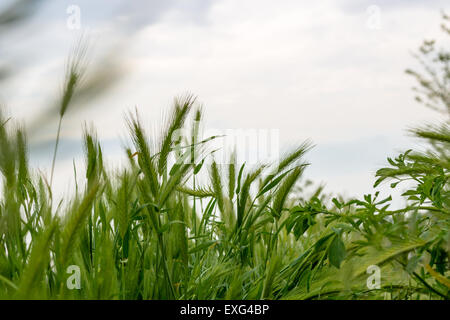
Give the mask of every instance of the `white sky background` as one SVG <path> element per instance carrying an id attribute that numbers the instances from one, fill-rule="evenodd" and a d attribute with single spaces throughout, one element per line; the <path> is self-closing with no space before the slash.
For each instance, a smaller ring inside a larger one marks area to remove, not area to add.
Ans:
<path id="1" fill-rule="evenodd" d="M 122 156 L 121 142 L 127 136 L 124 113 L 137 107 L 147 124 L 156 126 L 176 95 L 192 91 L 204 106 L 206 127 L 221 129 L 279 129 L 282 148 L 296 145 L 309 138 L 317 145 L 306 157 L 312 164 L 305 173 L 307 178 L 326 183 L 328 191 L 358 196 L 372 191 L 375 170 L 386 163 L 385 158 L 415 145 L 415 141 L 405 135 L 408 127 L 435 120 L 437 115 L 415 102 L 411 87 L 416 83 L 404 73 L 404 69 L 418 66 L 411 55 L 425 38 L 440 38 L 440 9 L 449 9 L 449 1 L 355 1 L 243 0 L 100 1 L 47 1 L 27 25 L 0 40 L 3 55 L 20 65 L 15 75 L 0 86 L 0 101 L 7 106 L 10 114 L 26 123 L 50 107 L 60 94 L 64 72 L 64 63 L 71 46 L 83 30 L 95 41 L 94 56 L 101 57 L 104 52 L 121 57 L 125 72 L 120 82 L 102 98 L 88 103 L 78 111 L 71 110 L 63 127 L 63 139 L 56 169 L 56 186 L 60 191 L 68 188 L 73 159 L 81 156 L 80 140 L 83 121 L 94 122 L 111 163 Z M 42 130 L 30 139 L 35 146 L 32 153 L 33 164 L 49 173 L 53 145 L 41 142 L 56 132 L 56 121 L 49 119 Z M 78 5 L 81 11 L 81 31 L 67 29 L 68 5 Z M 369 7 L 380 9 L 377 17 Z M 99 62 L 94 58 L 91 65 Z"/>

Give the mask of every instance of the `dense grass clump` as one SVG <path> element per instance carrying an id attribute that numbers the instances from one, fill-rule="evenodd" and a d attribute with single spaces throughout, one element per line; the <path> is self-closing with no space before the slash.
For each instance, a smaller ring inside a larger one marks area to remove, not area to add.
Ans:
<path id="1" fill-rule="evenodd" d="M 450 159 L 448 152 L 450 136 L 449 127 L 415 129 L 414 134 L 432 142 L 429 153 L 407 152 L 389 160 L 391 167 L 378 170 L 376 184 L 394 178 L 393 187 L 407 178 L 416 184 L 404 194 L 409 204 L 402 210 L 389 210 L 390 197 L 380 200 L 377 193 L 365 196 L 363 200 L 342 201 L 334 197 L 330 203 L 320 189 L 309 198 L 298 194 L 295 188 L 305 168 L 303 158 L 311 144 L 305 143 L 284 155 L 277 166 L 262 164 L 249 169 L 232 161 L 226 165 L 203 161 L 212 155 L 205 151 L 209 139 L 193 144 L 199 138 L 191 136 L 173 139 L 174 132 L 186 124 L 187 115 L 194 108 L 195 100 L 190 96 L 176 100 L 160 142 L 150 141 L 137 115 L 130 115 L 128 122 L 133 145 L 127 149 L 128 166 L 110 173 L 104 167 L 101 146 L 92 129 L 84 129 L 85 164 L 85 185 L 61 205 L 54 207 L 50 185 L 43 176 L 35 174 L 29 167 L 25 134 L 4 117 L 0 118 L 1 171 L 3 179 L 3 191 L 0 203 L 0 294 L 1 298 L 102 299 L 301 299 L 324 298 L 449 298 L 448 259 L 450 200 L 448 186 Z M 382 280 L 375 288 L 367 285 L 367 271 L 372 265 L 380 268 Z M 80 289 L 69 285 L 74 266 L 80 270 Z M 209 175 L 209 184 L 198 186 L 194 180 L 202 173 Z M 198 125 L 202 112 L 195 111 L 193 126 Z M 171 164 L 170 158 L 175 152 L 178 160 Z"/>

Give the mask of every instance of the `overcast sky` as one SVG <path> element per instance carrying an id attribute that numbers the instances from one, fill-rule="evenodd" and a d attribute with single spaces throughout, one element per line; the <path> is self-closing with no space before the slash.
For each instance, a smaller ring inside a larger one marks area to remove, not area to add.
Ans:
<path id="1" fill-rule="evenodd" d="M 9 113 L 27 123 L 50 107 L 60 94 L 64 72 L 64 63 L 72 45 L 82 32 L 87 33 L 94 43 L 92 64 L 99 63 L 102 56 L 113 57 L 122 67 L 121 81 L 103 97 L 84 104 L 85 108 L 70 112 L 63 128 L 63 141 L 56 173 L 61 189 L 66 186 L 73 159 L 78 159 L 81 153 L 80 140 L 83 121 L 94 122 L 110 160 L 122 157 L 121 142 L 127 135 L 123 117 L 126 111 L 137 107 L 148 125 L 157 123 L 176 95 L 191 91 L 204 106 L 206 127 L 218 129 L 279 129 L 281 150 L 310 139 L 317 145 L 306 157 L 312 164 L 305 175 L 317 182 L 325 182 L 329 191 L 359 196 L 370 191 L 375 170 L 385 164 L 386 157 L 412 146 L 416 142 L 405 134 L 408 127 L 436 119 L 436 114 L 415 102 L 411 88 L 415 83 L 403 72 L 407 68 L 418 66 L 411 55 L 425 38 L 440 38 L 440 10 L 449 8 L 449 1 L 417 0 L 352 1 L 246 0 L 208 0 L 120 1 L 116 0 L 72 1 L 46 1 L 27 24 L 0 38 L 3 58 L 18 69 L 0 89 L 0 101 L 7 106 Z M 36 146 L 33 152 L 35 165 L 47 172 L 51 159 L 51 146 L 44 142 L 56 129 L 56 122 L 49 118 L 40 133 L 30 138 Z M 66 10 L 73 5 L 80 9 L 81 30 L 69 28 L 67 23 L 72 14 Z M 12 1 L 1 1 L 0 10 Z"/>

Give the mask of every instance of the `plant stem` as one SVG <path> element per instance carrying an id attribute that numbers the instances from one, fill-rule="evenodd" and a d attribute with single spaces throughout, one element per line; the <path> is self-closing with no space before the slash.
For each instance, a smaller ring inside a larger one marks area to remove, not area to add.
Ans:
<path id="1" fill-rule="evenodd" d="M 56 160 L 57 151 L 59 144 L 61 128 L 62 120 L 62 118 L 64 117 L 60 116 L 58 125 L 57 134 L 56 138 L 54 151 L 53 156 L 51 171 L 50 185 L 50 189 L 52 187 L 54 171 Z"/>

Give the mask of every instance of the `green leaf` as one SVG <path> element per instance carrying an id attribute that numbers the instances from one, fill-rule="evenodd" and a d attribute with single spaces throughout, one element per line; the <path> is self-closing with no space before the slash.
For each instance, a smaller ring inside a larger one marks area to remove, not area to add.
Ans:
<path id="1" fill-rule="evenodd" d="M 181 166 L 181 164 L 177 164 L 179 163 L 175 164 L 174 164 L 171 169 L 169 173 L 170 176 L 172 176 L 178 171 Z"/>
<path id="2" fill-rule="evenodd" d="M 375 188 L 379 185 L 384 181 L 386 177 L 382 176 L 383 177 L 378 178 L 374 184 L 373 187 Z M 378 173 L 377 171 L 377 175 L 378 177 Z"/>
<path id="3" fill-rule="evenodd" d="M 204 242 L 189 250 L 189 254 L 195 253 L 201 251 L 210 247 L 219 242 L 215 240 L 212 240 Z"/>
<path id="4" fill-rule="evenodd" d="M 202 167 L 204 163 L 205 159 L 203 159 L 200 163 L 195 166 L 193 173 L 195 175 L 199 172 Z"/>
<path id="5" fill-rule="evenodd" d="M 333 198 L 332 201 L 336 207 L 336 208 L 340 209 L 342 208 L 342 204 L 335 198 Z"/>
<path id="6" fill-rule="evenodd" d="M 238 183 L 235 193 L 238 194 L 239 194 L 241 186 L 241 180 L 243 172 L 245 165 L 245 163 L 243 163 L 239 171 L 238 178 Z"/>
<path id="7" fill-rule="evenodd" d="M 391 188 L 394 188 L 401 182 L 399 181 L 392 183 L 390 185 Z"/>
<path id="8" fill-rule="evenodd" d="M 263 188 L 258 194 L 256 197 L 257 198 L 261 196 L 265 193 L 267 192 L 276 186 L 291 170 L 288 170 L 279 176 L 270 183 Z"/>
<path id="9" fill-rule="evenodd" d="M 334 266 L 339 269 L 341 264 L 344 259 L 346 255 L 346 249 L 344 244 L 340 237 L 336 236 L 332 241 L 330 245 L 328 253 L 328 257 L 330 264 Z"/>

